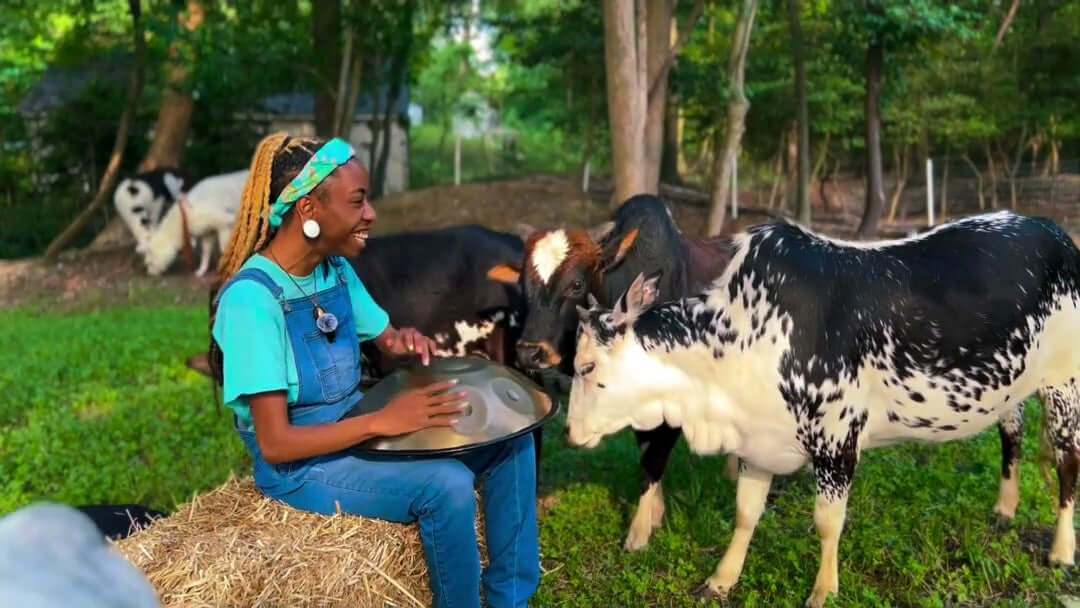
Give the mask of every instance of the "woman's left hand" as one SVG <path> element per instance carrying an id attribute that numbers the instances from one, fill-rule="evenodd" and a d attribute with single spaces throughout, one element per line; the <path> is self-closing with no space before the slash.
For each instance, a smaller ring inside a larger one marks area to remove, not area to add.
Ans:
<path id="1" fill-rule="evenodd" d="M 436 342 L 414 328 L 400 328 L 384 339 L 384 351 L 396 355 L 409 355 L 414 354 L 419 355 L 423 365 L 428 365 L 430 358 L 437 348 Z"/>

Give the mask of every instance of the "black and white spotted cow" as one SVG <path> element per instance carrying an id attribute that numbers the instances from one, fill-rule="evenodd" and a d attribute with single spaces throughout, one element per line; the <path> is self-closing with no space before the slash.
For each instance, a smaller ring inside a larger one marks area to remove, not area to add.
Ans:
<path id="1" fill-rule="evenodd" d="M 690 239 L 681 233 L 665 203 L 655 195 L 641 194 L 627 199 L 617 210 L 613 220 L 589 230 L 554 229 L 537 232 L 527 238 L 523 265 L 503 269 L 502 277 L 524 288 L 528 309 L 527 319 L 517 348 L 519 365 L 533 369 L 559 369 L 567 374 L 573 374 L 574 338 L 578 323 L 575 306 L 584 303 L 587 295 L 597 297 L 602 304 L 611 305 L 627 289 L 638 274 L 662 270 L 661 299 L 674 299 L 700 292 L 714 279 L 731 253 L 729 244 L 724 238 Z M 680 436 L 680 430 L 662 422 L 654 428 L 638 428 L 634 435 L 641 451 L 640 461 L 642 489 L 624 544 L 625 550 L 636 551 L 646 547 L 654 530 L 661 525 L 665 507 L 661 482 L 671 453 Z M 728 475 L 734 480 L 737 471 L 735 458 L 728 458 Z"/>
<path id="2" fill-rule="evenodd" d="M 508 365 L 514 364 L 514 345 L 519 334 L 525 303 L 517 286 L 491 281 L 487 275 L 492 268 L 507 263 L 519 264 L 523 254 L 523 241 L 517 235 L 495 231 L 478 225 L 465 225 L 433 230 L 404 232 L 369 238 L 363 253 L 349 261 L 373 298 L 389 315 L 397 327 L 414 327 L 436 340 L 439 356 L 477 355 Z M 371 375 L 379 378 L 392 370 L 395 362 L 382 358 L 379 350 L 366 343 L 365 351 Z"/>
<path id="3" fill-rule="evenodd" d="M 114 191 L 114 206 L 136 241 L 136 252 L 141 254 L 145 252 L 153 229 L 181 194 L 192 186 L 192 178 L 180 169 L 170 167 L 146 171 L 121 180 Z"/>
<path id="4" fill-rule="evenodd" d="M 818 486 L 814 517 L 823 551 L 809 606 L 822 607 L 828 594 L 838 591 L 838 540 L 845 521 L 848 492 L 862 450 L 908 440 L 941 442 L 970 437 L 998 422 L 1004 459 L 997 514 L 1010 520 L 1016 512 L 1023 399 L 1041 393 L 1060 484 L 1057 530 L 1049 557 L 1053 564 L 1074 564 L 1073 504 L 1080 451 L 1080 350 L 1075 347 L 1080 330 L 1080 252 L 1067 234 L 1051 221 L 1003 212 L 959 220 L 905 240 L 854 244 L 821 237 L 790 224 L 761 225 L 731 238 L 734 256 L 718 279 L 699 296 L 655 304 L 658 276 L 639 277 L 612 309 L 578 307 L 581 318 L 568 416 L 571 443 L 589 447 L 623 427 L 653 428 L 662 422 L 681 428 L 694 453 L 735 453 L 740 459 L 735 532 L 724 557 L 701 591 L 723 595 L 735 585 L 774 474 L 789 474 L 811 463 Z"/>

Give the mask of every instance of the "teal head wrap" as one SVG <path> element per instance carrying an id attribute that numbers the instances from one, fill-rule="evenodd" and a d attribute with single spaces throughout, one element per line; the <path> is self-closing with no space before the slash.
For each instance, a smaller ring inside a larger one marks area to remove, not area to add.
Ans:
<path id="1" fill-rule="evenodd" d="M 269 220 L 271 226 L 276 227 L 280 226 L 286 214 L 292 207 L 296 200 L 308 194 L 338 167 L 349 161 L 355 154 L 353 147 L 347 142 L 339 138 L 334 138 L 321 147 L 307 162 L 298 174 L 285 187 L 272 205 Z"/>

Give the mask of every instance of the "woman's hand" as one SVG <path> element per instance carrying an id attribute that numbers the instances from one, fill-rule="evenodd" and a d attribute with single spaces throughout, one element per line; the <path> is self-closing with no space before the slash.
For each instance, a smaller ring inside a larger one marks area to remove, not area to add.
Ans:
<path id="1" fill-rule="evenodd" d="M 434 426 L 448 426 L 456 422 L 456 415 L 464 409 L 466 404 L 464 392 L 447 392 L 457 384 L 456 380 L 432 383 L 424 387 L 403 392 L 394 399 L 385 407 L 373 414 L 372 430 L 379 435 L 390 436 L 399 435 Z"/>
<path id="2" fill-rule="evenodd" d="M 378 345 L 384 352 L 398 356 L 418 354 L 423 365 L 428 365 L 430 358 L 435 351 L 437 346 L 435 342 L 414 328 L 403 328 L 401 329 L 390 329 L 380 336 Z"/>

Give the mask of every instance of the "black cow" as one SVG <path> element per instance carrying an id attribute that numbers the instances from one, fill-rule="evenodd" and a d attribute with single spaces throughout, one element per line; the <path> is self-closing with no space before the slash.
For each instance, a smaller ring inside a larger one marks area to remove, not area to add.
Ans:
<path id="1" fill-rule="evenodd" d="M 527 302 L 527 317 L 517 349 L 520 364 L 531 369 L 558 368 L 571 375 L 578 317 L 574 306 L 583 304 L 590 294 L 606 305 L 612 305 L 640 273 L 663 272 L 659 290 L 661 300 L 680 298 L 703 290 L 730 258 L 731 248 L 728 239 L 690 239 L 682 236 L 666 204 L 654 195 L 637 195 L 624 202 L 616 212 L 614 220 L 590 231 L 557 229 L 533 233 L 526 242 L 523 266 L 503 269 L 501 276 L 523 283 Z M 679 429 L 662 424 L 653 430 L 636 431 L 636 438 L 642 451 L 643 491 L 625 543 L 626 550 L 637 550 L 646 546 L 654 529 L 660 525 L 665 510 L 660 482 L 671 452 L 680 435 Z M 734 479 L 736 459 L 729 458 L 728 477 Z"/>

